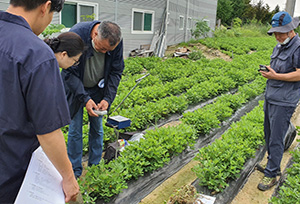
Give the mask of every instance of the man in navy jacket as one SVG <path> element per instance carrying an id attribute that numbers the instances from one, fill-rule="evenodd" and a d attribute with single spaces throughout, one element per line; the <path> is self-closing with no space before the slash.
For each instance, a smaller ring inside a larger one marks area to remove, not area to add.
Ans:
<path id="1" fill-rule="evenodd" d="M 107 110 L 113 101 L 116 95 L 118 87 L 124 67 L 123 54 L 123 44 L 121 38 L 121 31 L 119 26 L 113 22 L 105 21 L 94 21 L 90 22 L 82 22 L 73 26 L 70 31 L 79 34 L 87 46 L 87 50 L 81 57 L 77 66 L 73 66 L 62 71 L 62 76 L 65 87 L 69 107 L 72 120 L 69 127 L 68 144 L 68 154 L 72 164 L 74 173 L 77 178 L 82 174 L 82 134 L 83 108 L 85 107 L 89 115 L 90 126 L 89 135 L 89 158 L 88 165 L 96 165 L 101 161 L 103 142 L 103 134 L 102 117 L 97 115 L 93 110 Z"/>

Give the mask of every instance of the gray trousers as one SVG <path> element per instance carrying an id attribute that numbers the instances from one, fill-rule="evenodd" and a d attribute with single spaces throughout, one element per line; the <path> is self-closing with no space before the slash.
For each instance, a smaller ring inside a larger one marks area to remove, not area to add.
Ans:
<path id="1" fill-rule="evenodd" d="M 264 111 L 265 115 L 264 120 L 264 130 L 266 146 L 267 146 L 268 160 L 267 165 L 264 172 L 265 176 L 270 177 L 276 177 L 276 172 L 280 169 L 280 165 L 282 158 L 284 150 L 284 138 L 288 129 L 292 115 L 296 107 L 280 106 L 275 105 L 268 103 L 265 99 L 264 107 Z"/>

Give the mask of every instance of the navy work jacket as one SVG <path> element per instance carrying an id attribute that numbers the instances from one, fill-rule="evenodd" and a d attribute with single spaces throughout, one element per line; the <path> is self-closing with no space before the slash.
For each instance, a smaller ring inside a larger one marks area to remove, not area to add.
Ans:
<path id="1" fill-rule="evenodd" d="M 296 68 L 300 69 L 300 39 L 298 35 L 294 36 L 288 44 L 283 46 L 279 44 L 274 48 L 272 53 L 271 58 L 270 64 L 276 73 L 286 73 L 295 72 Z M 265 94 L 265 99 L 270 103 L 275 105 L 282 106 L 296 107 L 300 97 L 300 93 L 299 91 L 300 85 L 300 81 L 293 82 L 283 81 L 271 79 L 268 79 Z"/>
<path id="2" fill-rule="evenodd" d="M 112 51 L 106 52 L 105 56 L 104 79 L 104 88 L 98 88 L 98 86 L 93 88 L 95 91 L 94 96 L 92 96 L 88 93 L 87 88 L 84 87 L 83 82 L 84 73 L 86 61 L 89 58 L 93 56 L 93 49 L 91 41 L 91 32 L 94 26 L 100 23 L 100 21 L 93 21 L 91 22 L 82 22 L 75 25 L 70 29 L 71 32 L 75 32 L 80 36 L 87 46 L 87 50 L 83 53 L 79 60 L 79 65 L 71 67 L 62 71 L 62 76 L 65 87 L 71 118 L 78 112 L 79 108 L 83 106 L 87 103 L 89 99 L 93 99 L 95 103 L 99 103 L 103 99 L 107 101 L 111 105 L 116 95 L 118 86 L 121 78 L 124 67 L 123 52 L 123 42 L 121 41 L 116 48 Z"/>

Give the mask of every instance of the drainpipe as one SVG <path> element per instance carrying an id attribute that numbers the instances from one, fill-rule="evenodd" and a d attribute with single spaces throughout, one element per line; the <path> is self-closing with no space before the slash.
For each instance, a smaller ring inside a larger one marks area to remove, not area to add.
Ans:
<path id="1" fill-rule="evenodd" d="M 114 20 L 116 24 L 118 20 L 118 0 L 115 0 L 115 19 Z"/>
<path id="2" fill-rule="evenodd" d="M 186 0 L 186 10 L 185 19 L 184 34 L 184 39 L 186 43 L 188 40 L 188 36 L 189 38 L 187 31 L 188 33 L 187 28 L 189 13 L 189 0 Z"/>
<path id="3" fill-rule="evenodd" d="M 159 44 L 158 52 L 157 56 L 159 57 L 163 57 L 166 49 L 167 47 L 167 30 L 169 18 L 169 0 L 166 0 L 166 8 L 165 13 L 164 26 L 162 26 L 162 30 L 163 29 L 161 33 L 162 36 L 160 41 Z"/>
<path id="4" fill-rule="evenodd" d="M 167 35 L 167 31 L 169 20 L 169 0 L 167 0 L 166 9 L 166 14 L 165 29 L 165 35 Z"/>

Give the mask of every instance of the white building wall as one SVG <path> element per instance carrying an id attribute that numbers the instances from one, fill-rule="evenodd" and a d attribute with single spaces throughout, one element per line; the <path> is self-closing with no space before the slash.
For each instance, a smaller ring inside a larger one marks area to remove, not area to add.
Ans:
<path id="1" fill-rule="evenodd" d="M 129 56 L 130 51 L 138 48 L 142 45 L 151 44 L 153 38 L 156 32 L 160 30 L 163 20 L 167 2 L 168 0 L 89 0 L 85 1 L 83 0 L 79 1 L 75 0 L 66 0 L 66 2 L 70 1 L 77 2 L 84 2 L 97 3 L 98 7 L 98 20 L 107 20 L 114 21 L 119 24 L 122 30 L 122 34 L 124 41 L 124 56 Z M 209 21 L 211 29 L 214 29 L 216 22 L 217 0 L 169 0 L 169 14 L 167 33 L 167 45 L 172 45 L 188 41 L 192 38 L 190 30 L 187 26 L 188 18 L 191 18 L 192 26 L 197 20 L 205 18 Z M 132 22 L 133 8 L 136 9 L 153 11 L 154 16 L 153 31 L 152 33 L 138 33 L 132 32 Z M 6 10 L 9 5 L 9 0 L 0 0 L 0 10 Z M 61 18 L 60 14 L 55 14 L 51 23 L 54 24 L 61 24 Z M 183 17 L 183 28 L 179 29 L 180 21 L 180 17 Z"/>

